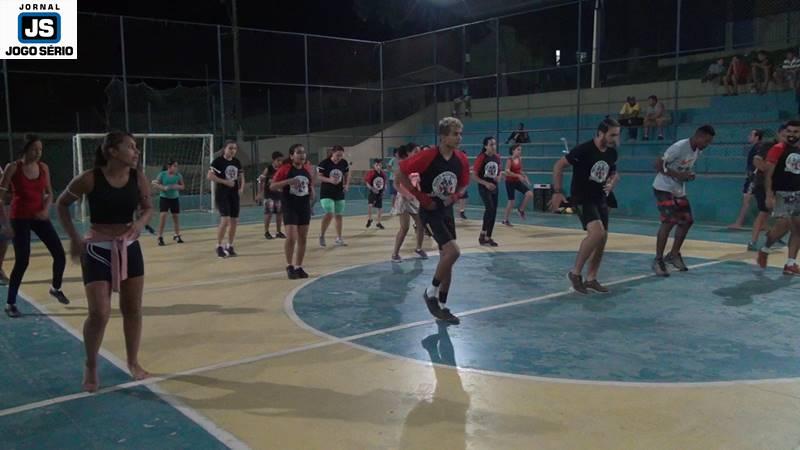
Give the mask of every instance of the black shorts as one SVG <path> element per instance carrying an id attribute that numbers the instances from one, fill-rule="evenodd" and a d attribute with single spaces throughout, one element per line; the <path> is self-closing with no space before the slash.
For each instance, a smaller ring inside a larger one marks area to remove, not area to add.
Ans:
<path id="1" fill-rule="evenodd" d="M 609 219 L 609 209 L 607 203 L 589 202 L 577 202 L 574 207 L 579 218 L 582 224 L 583 229 L 586 230 L 589 223 L 597 220 L 601 221 L 606 231 L 608 231 Z"/>
<path id="2" fill-rule="evenodd" d="M 180 205 L 179 198 L 172 199 L 168 198 L 160 197 L 159 202 L 159 208 L 160 212 L 169 212 L 175 214 L 180 214 Z"/>
<path id="3" fill-rule="evenodd" d="M 310 205 L 300 206 L 284 205 L 283 212 L 283 219 L 284 225 L 306 226 L 310 224 L 311 216 L 311 209 Z"/>
<path id="4" fill-rule="evenodd" d="M 267 197 L 264 201 L 264 215 L 271 214 L 277 214 L 281 213 L 281 202 L 280 198 Z"/>
<path id="5" fill-rule="evenodd" d="M 693 218 L 690 204 L 687 197 L 677 197 L 670 192 L 654 189 L 654 194 L 656 198 L 658 209 L 660 213 L 661 223 L 668 223 L 680 225 L 691 225 L 693 222 Z"/>
<path id="6" fill-rule="evenodd" d="M 220 216 L 225 217 L 238 218 L 240 211 L 240 199 L 238 191 L 231 189 L 221 190 L 221 189 L 216 192 L 216 203 Z"/>
<path id="7" fill-rule="evenodd" d="M 752 193 L 756 201 L 757 207 L 759 212 L 767 213 L 772 212 L 767 208 L 766 201 L 766 192 L 764 186 L 754 186 Z"/>
<path id="8" fill-rule="evenodd" d="M 518 181 L 508 182 L 507 180 L 506 185 L 507 198 L 512 201 L 515 200 L 515 192 L 518 191 L 525 196 L 530 189 L 522 181 Z"/>
<path id="9" fill-rule="evenodd" d="M 746 179 L 743 185 L 742 192 L 744 194 L 752 194 L 755 186 L 752 180 L 748 178 L 749 179 Z"/>
<path id="10" fill-rule="evenodd" d="M 372 207 L 380 208 L 384 207 L 382 205 L 383 195 L 382 193 L 378 194 L 374 193 L 375 192 L 370 192 L 368 196 L 368 204 L 374 206 Z"/>
<path id="11" fill-rule="evenodd" d="M 449 242 L 456 240 L 456 232 L 453 208 L 452 205 L 445 208 L 438 208 L 435 210 L 430 210 L 420 207 L 419 212 L 419 216 L 424 226 L 429 226 L 434 239 L 437 243 L 440 249 Z"/>
<path id="12" fill-rule="evenodd" d="M 98 281 L 106 281 L 110 283 L 112 281 L 111 258 L 111 250 L 107 248 L 102 248 L 100 244 L 87 243 L 85 252 L 81 257 L 81 265 L 83 281 L 84 285 Z M 140 277 L 144 275 L 144 266 L 142 250 L 138 241 L 130 244 L 127 248 L 127 274 L 128 278 Z"/>

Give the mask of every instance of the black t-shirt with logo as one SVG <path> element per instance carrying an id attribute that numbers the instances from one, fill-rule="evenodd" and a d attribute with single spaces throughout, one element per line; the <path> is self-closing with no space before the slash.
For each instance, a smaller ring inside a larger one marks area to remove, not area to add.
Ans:
<path id="1" fill-rule="evenodd" d="M 480 178 L 485 181 L 492 183 L 497 185 L 500 174 L 501 159 L 499 155 L 488 156 L 486 153 L 480 153 L 476 159 L 473 168 L 473 172 Z"/>
<path id="2" fill-rule="evenodd" d="M 310 193 L 312 178 L 310 171 L 311 167 L 308 165 L 298 168 L 291 164 L 284 164 L 277 171 L 273 178 L 273 182 L 278 182 L 299 177 L 300 184 L 296 186 L 288 185 L 283 188 L 282 193 L 282 206 L 285 210 L 298 211 L 303 211 L 310 207 Z"/>
<path id="3" fill-rule="evenodd" d="M 344 182 L 346 175 L 349 171 L 349 164 L 345 159 L 341 159 L 338 163 L 334 163 L 329 157 L 318 164 L 318 173 L 323 176 L 340 180 L 339 184 L 334 184 L 322 182 L 320 186 L 320 198 L 325 198 L 335 200 L 344 200 L 345 196 L 344 189 Z"/>
<path id="4" fill-rule="evenodd" d="M 238 192 L 239 186 L 239 175 L 241 172 L 242 166 L 239 160 L 235 157 L 229 161 L 222 156 L 221 156 L 212 161 L 211 168 L 217 177 L 236 182 L 232 188 L 219 183 L 217 183 L 217 189 L 221 192 L 226 193 L 232 191 Z"/>
<path id="5" fill-rule="evenodd" d="M 573 172 L 571 184 L 571 201 L 574 203 L 589 202 L 605 204 L 607 200 L 606 195 L 603 189 L 609 177 L 616 172 L 616 164 L 618 156 L 616 149 L 609 147 L 604 151 L 599 150 L 592 139 L 573 148 L 566 156 L 567 161 L 573 166 Z"/>
<path id="6" fill-rule="evenodd" d="M 413 173 L 418 173 L 420 177 L 419 190 L 424 193 L 436 199 L 439 206 L 443 206 L 443 201 L 460 189 L 469 184 L 469 164 L 466 155 L 459 150 L 455 150 L 449 160 L 445 160 L 437 147 L 432 147 L 427 150 L 422 151 L 400 163 L 400 170 L 408 176 Z"/>
<path id="7" fill-rule="evenodd" d="M 779 143 L 772 147 L 768 153 L 767 160 L 775 165 L 772 180 L 772 187 L 773 191 L 784 191 L 793 192 L 800 191 L 800 148 L 783 143 Z"/>

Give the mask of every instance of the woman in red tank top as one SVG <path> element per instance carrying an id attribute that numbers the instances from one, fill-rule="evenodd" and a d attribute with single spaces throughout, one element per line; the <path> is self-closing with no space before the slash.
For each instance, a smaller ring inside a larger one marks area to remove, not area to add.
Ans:
<path id="1" fill-rule="evenodd" d="M 522 146 L 518 143 L 512 145 L 509 151 L 511 157 L 507 160 L 505 173 L 506 177 L 506 189 L 508 201 L 503 222 L 503 225 L 512 226 L 509 219 L 511 211 L 515 204 L 515 193 L 518 191 L 524 196 L 519 208 L 517 210 L 521 218 L 525 220 L 525 211 L 528 204 L 533 198 L 533 194 L 530 190 L 530 181 L 524 171 L 522 163 Z"/>
<path id="2" fill-rule="evenodd" d="M 52 285 L 48 293 L 64 305 L 70 302 L 61 290 L 61 286 L 66 263 L 65 253 L 59 237 L 49 218 L 49 211 L 53 196 L 48 166 L 40 161 L 43 147 L 40 139 L 35 136 L 27 136 L 21 159 L 8 164 L 0 184 L 0 190 L 7 191 L 10 187 L 12 196 L 10 211 L 10 227 L 13 232 L 13 242 L 15 253 L 15 262 L 10 279 L 5 313 L 10 317 L 15 318 L 21 315 L 16 305 L 17 294 L 29 262 L 30 252 L 31 232 L 35 233 L 53 256 Z"/>

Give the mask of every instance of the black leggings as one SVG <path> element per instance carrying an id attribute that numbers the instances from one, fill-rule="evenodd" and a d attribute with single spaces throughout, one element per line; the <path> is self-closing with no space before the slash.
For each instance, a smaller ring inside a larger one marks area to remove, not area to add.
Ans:
<path id="1" fill-rule="evenodd" d="M 498 200 L 498 190 L 491 191 L 482 185 L 478 185 L 478 190 L 485 207 L 482 230 L 485 232 L 487 237 L 491 237 L 496 220 Z"/>
<path id="2" fill-rule="evenodd" d="M 29 264 L 30 252 L 31 231 L 33 231 L 45 245 L 53 258 L 53 275 L 52 286 L 56 289 L 60 289 L 66 264 L 65 252 L 59 237 L 52 224 L 49 220 L 22 219 L 11 219 L 11 225 L 14 232 L 13 243 L 15 254 L 15 263 L 10 277 L 7 304 L 15 304 L 17 295 L 25 272 Z"/>

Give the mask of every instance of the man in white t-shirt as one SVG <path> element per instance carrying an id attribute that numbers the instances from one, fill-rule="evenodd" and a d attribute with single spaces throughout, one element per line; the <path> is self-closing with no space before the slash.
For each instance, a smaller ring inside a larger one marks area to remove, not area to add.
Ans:
<path id="1" fill-rule="evenodd" d="M 715 134 L 714 128 L 709 125 L 703 125 L 697 129 L 692 137 L 677 141 L 668 148 L 663 156 L 656 160 L 655 167 L 657 174 L 653 183 L 653 188 L 661 218 L 661 224 L 657 238 L 656 256 L 651 267 L 657 275 L 666 277 L 670 276 L 665 263 L 671 264 L 680 271 L 688 270 L 682 259 L 680 252 L 681 247 L 693 223 L 693 219 L 690 204 L 686 194 L 686 182 L 695 180 L 694 165 L 701 151 L 708 147 L 711 143 Z M 665 258 L 663 254 L 672 229 L 677 226 L 671 251 Z"/>

